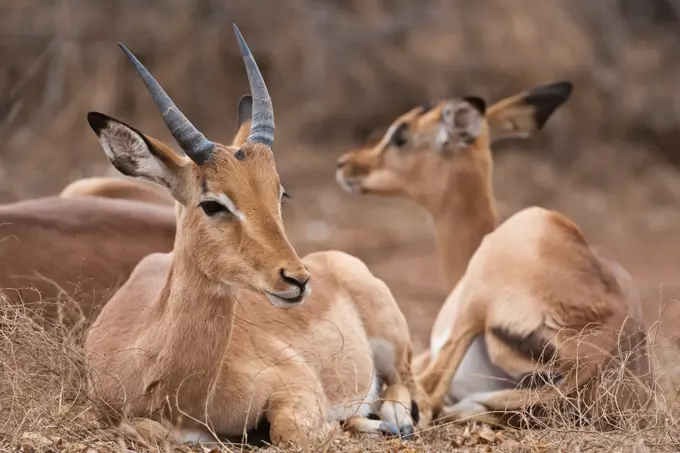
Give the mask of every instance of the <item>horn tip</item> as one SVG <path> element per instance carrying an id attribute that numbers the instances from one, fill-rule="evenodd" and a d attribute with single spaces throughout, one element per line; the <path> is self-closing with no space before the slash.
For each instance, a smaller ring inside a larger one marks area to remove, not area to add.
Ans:
<path id="1" fill-rule="evenodd" d="M 128 58 L 134 62 L 136 59 L 132 53 L 126 46 L 121 43 L 118 43 L 119 48 L 125 53 Z"/>
<path id="2" fill-rule="evenodd" d="M 233 25 L 234 30 L 242 57 L 247 57 L 250 55 L 250 51 L 241 33 L 235 23 Z"/>

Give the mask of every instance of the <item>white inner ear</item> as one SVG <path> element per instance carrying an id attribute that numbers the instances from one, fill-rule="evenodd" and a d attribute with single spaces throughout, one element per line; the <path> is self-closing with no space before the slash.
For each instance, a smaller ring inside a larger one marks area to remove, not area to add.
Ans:
<path id="1" fill-rule="evenodd" d="M 170 188 L 174 186 L 174 175 L 152 154 L 143 138 L 133 130 L 121 124 L 110 122 L 106 128 L 100 132 L 99 140 L 107 156 L 118 170 L 127 176 L 149 180 Z"/>

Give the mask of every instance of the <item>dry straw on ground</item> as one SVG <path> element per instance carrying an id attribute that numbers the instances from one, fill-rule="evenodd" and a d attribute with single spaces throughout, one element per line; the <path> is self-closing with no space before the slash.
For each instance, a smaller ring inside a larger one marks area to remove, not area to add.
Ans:
<path id="1" fill-rule="evenodd" d="M 132 451 L 240 451 L 249 447 L 231 444 L 170 446 L 153 441 L 146 441 L 131 429 L 117 430 L 100 427 L 93 412 L 92 395 L 88 395 L 84 375 L 83 351 L 78 335 L 47 322 L 36 323 L 34 314 L 20 307 L 12 306 L 3 299 L 0 305 L 0 361 L 2 368 L 0 375 L 0 432 L 2 436 L 0 448 L 9 451 L 63 451 L 83 453 L 127 450 Z M 583 410 L 564 400 L 548 408 L 539 420 L 522 414 L 523 421 L 533 425 L 533 429 L 496 429 L 478 422 L 457 425 L 451 424 L 432 426 L 423 432 L 414 440 L 385 439 L 378 436 L 353 436 L 335 431 L 323 445 L 311 447 L 308 451 L 347 452 L 381 451 L 390 452 L 438 452 L 461 451 L 513 452 L 586 451 L 677 451 L 680 447 L 680 427 L 677 422 L 680 406 L 677 390 L 680 376 L 677 372 L 680 350 L 674 338 L 653 329 L 649 340 L 654 343 L 654 359 L 656 363 L 658 389 L 655 395 L 655 406 L 643 414 L 625 414 L 621 428 L 602 431 L 594 427 L 598 420 L 585 421 L 577 415 Z M 626 377 L 615 368 L 604 378 L 603 393 L 615 383 L 620 384 Z M 263 447 L 259 452 L 298 451 Z M 644 418 L 647 422 L 641 429 L 637 422 Z M 138 426 L 133 420 L 129 426 Z"/>

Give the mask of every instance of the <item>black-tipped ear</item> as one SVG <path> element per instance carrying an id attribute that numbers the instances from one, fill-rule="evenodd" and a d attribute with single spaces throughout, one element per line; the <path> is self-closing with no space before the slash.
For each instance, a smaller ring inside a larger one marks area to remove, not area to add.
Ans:
<path id="1" fill-rule="evenodd" d="M 101 146 L 114 167 L 125 176 L 146 180 L 157 184 L 169 190 L 178 201 L 182 202 L 184 197 L 181 191 L 182 182 L 187 158 L 180 157 L 171 149 L 159 141 L 112 117 L 96 112 L 88 112 L 87 117 L 89 124 L 97 136 Z"/>
<path id="2" fill-rule="evenodd" d="M 467 102 L 477 110 L 480 114 L 485 115 L 486 111 L 486 104 L 485 100 L 479 97 L 473 96 L 467 96 L 469 97 L 464 97 L 463 100 Z"/>
<path id="3" fill-rule="evenodd" d="M 87 119 L 90 126 L 98 137 L 102 137 L 102 132 L 111 126 L 117 124 L 122 125 L 138 134 L 140 137 L 151 150 L 154 146 L 147 136 L 135 128 L 124 122 L 105 114 L 99 112 L 91 111 L 87 113 Z"/>
<path id="4" fill-rule="evenodd" d="M 87 115 L 87 119 L 90 126 L 97 135 L 98 137 L 102 130 L 106 128 L 109 122 L 112 118 L 108 116 L 98 112 L 90 111 Z"/>
<path id="5" fill-rule="evenodd" d="M 252 96 L 248 94 L 241 97 L 239 101 L 237 115 L 237 129 L 241 127 L 244 123 L 252 119 L 252 107 L 253 101 Z"/>
<path id="6" fill-rule="evenodd" d="M 573 88 L 572 83 L 565 81 L 555 83 L 541 86 L 529 91 L 524 99 L 525 104 L 534 106 L 534 118 L 536 125 L 539 130 L 543 128 L 548 119 L 556 109 L 569 99 Z"/>

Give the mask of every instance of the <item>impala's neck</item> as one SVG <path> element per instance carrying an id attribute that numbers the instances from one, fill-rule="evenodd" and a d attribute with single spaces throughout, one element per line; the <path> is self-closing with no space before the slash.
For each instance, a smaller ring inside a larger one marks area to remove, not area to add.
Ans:
<path id="1" fill-rule="evenodd" d="M 164 369 L 162 373 L 166 376 L 173 376 L 181 380 L 194 373 L 201 372 L 195 378 L 204 381 L 208 389 L 218 372 L 230 341 L 233 324 L 236 301 L 232 288 L 210 279 L 197 269 L 182 240 L 177 240 L 175 246 L 172 265 L 164 288 L 161 294 L 161 302 L 159 306 L 162 327 L 159 331 L 160 352 L 158 362 L 162 362 Z M 178 237 L 180 233 L 178 220 Z"/>
<path id="2" fill-rule="evenodd" d="M 445 280 L 449 291 L 453 289 L 466 270 L 469 261 L 481 243 L 484 236 L 495 229 L 497 220 L 491 178 L 491 162 L 489 158 L 465 166 L 455 165 L 442 169 L 444 181 L 443 191 L 439 191 L 439 199 L 430 203 L 425 203 L 426 209 L 430 212 L 436 232 L 438 250 L 444 273 Z"/>

